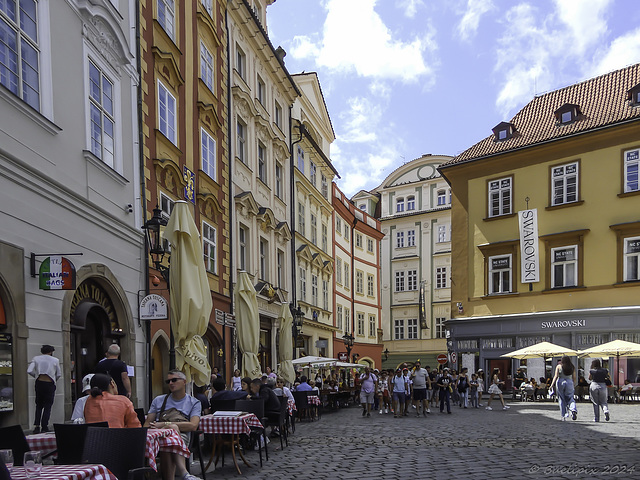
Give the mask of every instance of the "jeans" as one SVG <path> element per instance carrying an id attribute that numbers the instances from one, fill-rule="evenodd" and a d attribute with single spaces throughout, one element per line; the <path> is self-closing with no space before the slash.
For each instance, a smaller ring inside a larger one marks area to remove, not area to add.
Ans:
<path id="1" fill-rule="evenodd" d="M 592 382 L 590 386 L 589 392 L 590 398 L 593 404 L 594 412 L 594 418 L 597 423 L 600 419 L 600 407 L 604 413 L 608 413 L 608 396 L 607 387 L 605 383 L 600 383 Z"/>
<path id="2" fill-rule="evenodd" d="M 35 381 L 36 405 L 36 410 L 34 424 L 36 426 L 48 427 L 51 409 L 54 402 L 56 387 L 55 383 L 38 380 Z"/>
<path id="3" fill-rule="evenodd" d="M 450 393 L 448 389 L 449 388 L 442 389 L 441 387 L 440 392 L 440 412 L 444 411 L 445 402 L 446 404 L 448 414 L 449 413 L 451 413 L 450 397 Z"/>
<path id="4" fill-rule="evenodd" d="M 568 411 L 577 411 L 574 396 L 574 386 L 572 378 L 559 378 L 557 381 L 556 388 L 560 406 L 562 418 L 569 415 Z"/>
<path id="5" fill-rule="evenodd" d="M 460 405 L 465 408 L 469 407 L 468 406 L 469 400 L 469 393 L 468 389 L 463 392 L 461 392 L 459 393 L 460 401 Z"/>
<path id="6" fill-rule="evenodd" d="M 478 406 L 478 394 L 477 387 L 476 389 L 472 389 L 470 395 L 471 406 L 477 408 Z"/>

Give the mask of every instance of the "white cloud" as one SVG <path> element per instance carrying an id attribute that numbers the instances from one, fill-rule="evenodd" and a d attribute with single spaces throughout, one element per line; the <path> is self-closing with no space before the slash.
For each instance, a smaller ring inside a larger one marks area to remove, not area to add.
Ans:
<path id="1" fill-rule="evenodd" d="M 608 48 L 603 56 L 592 69 L 590 76 L 596 76 L 602 74 L 633 64 L 640 62 L 640 28 L 637 29 L 615 39 Z"/>
<path id="2" fill-rule="evenodd" d="M 317 66 L 347 74 L 354 73 L 363 77 L 399 80 L 406 82 L 413 82 L 433 75 L 433 69 L 424 58 L 436 50 L 433 31 L 429 29 L 420 36 L 415 36 L 407 41 L 395 37 L 375 10 L 376 0 L 328 0 L 325 6 L 327 13 L 321 40 L 315 41 L 308 36 L 296 37 L 291 53 L 296 58 L 314 58 Z"/>
<path id="3" fill-rule="evenodd" d="M 418 10 L 418 7 L 424 6 L 423 0 L 397 0 L 397 5 L 400 9 L 404 10 L 404 15 L 409 18 L 414 18 Z"/>
<path id="4" fill-rule="evenodd" d="M 349 110 L 340 113 L 339 118 L 343 121 L 341 126 L 344 132 L 340 137 L 342 141 L 350 143 L 357 143 L 372 142 L 377 139 L 375 128 L 379 123 L 382 116 L 382 108 L 367 98 L 361 97 L 348 99 L 347 103 Z"/>
<path id="5" fill-rule="evenodd" d="M 558 17 L 568 28 L 571 36 L 572 49 L 575 53 L 584 54 L 587 48 L 597 43 L 607 31 L 607 24 L 604 16 L 612 0 L 555 0 Z"/>
<path id="6" fill-rule="evenodd" d="M 467 40 L 474 36 L 478 29 L 480 21 L 483 15 L 494 9 L 494 6 L 491 0 L 467 0 L 465 12 L 458 25 L 457 30 L 462 40 Z"/>

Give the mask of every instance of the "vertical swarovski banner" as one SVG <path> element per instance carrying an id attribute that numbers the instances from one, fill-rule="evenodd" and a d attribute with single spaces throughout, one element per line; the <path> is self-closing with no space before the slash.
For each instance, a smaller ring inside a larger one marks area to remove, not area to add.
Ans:
<path id="1" fill-rule="evenodd" d="M 528 283 L 539 282 L 539 250 L 538 237 L 537 214 L 537 209 L 518 211 L 520 242 L 521 266 L 521 283 Z"/>

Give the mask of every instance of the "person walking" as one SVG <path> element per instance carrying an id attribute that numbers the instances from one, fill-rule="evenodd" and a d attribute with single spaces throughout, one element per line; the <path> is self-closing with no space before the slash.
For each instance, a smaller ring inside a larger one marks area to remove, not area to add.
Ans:
<path id="1" fill-rule="evenodd" d="M 483 393 L 485 390 L 484 372 L 483 369 L 479 369 L 476 373 L 477 374 L 478 388 L 477 393 L 478 391 L 478 407 L 482 407 L 483 405 L 481 402 Z"/>
<path id="2" fill-rule="evenodd" d="M 451 405 L 452 379 L 449 373 L 449 368 L 444 368 L 443 372 L 438 378 L 436 382 L 439 388 L 440 400 L 440 413 L 444 413 L 444 408 L 446 403 L 447 413 L 451 415 Z"/>
<path id="3" fill-rule="evenodd" d="M 421 367 L 420 361 L 418 359 L 415 363 L 411 378 L 413 382 L 413 403 L 416 409 L 416 416 L 420 417 L 420 405 L 422 405 L 422 413 L 425 417 L 430 411 L 427 396 L 427 387 L 431 389 L 431 383 L 427 370 Z"/>
<path id="4" fill-rule="evenodd" d="M 471 406 L 475 408 L 479 408 L 478 405 L 478 379 L 477 374 L 472 374 L 472 375 L 471 379 L 469 383 L 470 391 L 470 396 Z"/>
<path id="5" fill-rule="evenodd" d="M 383 408 L 385 414 L 388 414 L 390 407 L 391 409 L 390 401 L 389 386 L 389 382 L 388 373 L 383 369 L 381 376 L 377 385 L 377 393 L 379 401 L 379 408 L 380 406 L 379 414 L 383 414 Z"/>
<path id="6" fill-rule="evenodd" d="M 54 347 L 50 345 L 43 345 L 41 348 L 41 355 L 35 356 L 31 361 L 26 372 L 35 379 L 35 395 L 36 409 L 33 433 L 44 433 L 49 431 L 48 426 L 52 407 L 55 399 L 56 383 L 61 376 L 61 371 L 59 359 L 53 357 Z"/>
<path id="7" fill-rule="evenodd" d="M 457 390 L 459 394 L 460 398 L 460 408 L 468 408 L 469 394 L 469 379 L 467 373 L 469 368 L 462 368 L 462 369 L 458 377 L 457 386 Z"/>
<path id="8" fill-rule="evenodd" d="M 366 366 L 363 374 L 360 375 L 360 383 L 361 387 L 360 396 L 363 409 L 362 416 L 371 417 L 371 407 L 374 402 L 375 393 L 378 381 L 377 376 L 371 371 L 369 366 Z"/>
<path id="9" fill-rule="evenodd" d="M 560 362 L 556 367 L 551 386 L 555 391 L 558 397 L 562 419 L 564 422 L 571 413 L 573 421 L 577 419 L 577 410 L 574 397 L 574 393 L 576 378 L 576 369 L 568 356 L 563 356 Z"/>
<path id="10" fill-rule="evenodd" d="M 405 397 L 408 386 L 404 377 L 401 369 L 397 369 L 396 374 L 391 380 L 391 390 L 393 402 L 394 414 L 394 418 L 401 417 L 404 413 L 405 401 Z"/>
<path id="11" fill-rule="evenodd" d="M 121 352 L 119 345 L 115 344 L 111 344 L 108 348 L 104 359 L 102 359 L 94 369 L 94 373 L 98 373 L 107 374 L 111 376 L 115 382 L 118 388 L 117 394 L 131 398 L 131 385 L 128 373 L 128 369 L 126 363 L 118 359 Z"/>
<path id="12" fill-rule="evenodd" d="M 491 406 L 491 402 L 493 399 L 494 395 L 498 395 L 504 411 L 511 407 L 505 405 L 504 399 L 501 390 L 499 386 L 504 384 L 504 382 L 500 380 L 499 376 L 500 372 L 500 368 L 494 368 L 492 375 L 492 382 L 489 388 L 488 392 L 490 396 L 486 409 L 487 410 L 493 410 Z"/>
<path id="13" fill-rule="evenodd" d="M 600 408 L 604 413 L 606 421 L 610 421 L 610 413 L 608 407 L 608 394 L 606 382 L 609 374 L 607 369 L 603 368 L 599 359 L 592 360 L 592 362 L 589 374 L 589 379 L 591 382 L 589 389 L 589 395 L 593 404 L 594 412 L 594 422 L 599 422 L 600 418 Z"/>

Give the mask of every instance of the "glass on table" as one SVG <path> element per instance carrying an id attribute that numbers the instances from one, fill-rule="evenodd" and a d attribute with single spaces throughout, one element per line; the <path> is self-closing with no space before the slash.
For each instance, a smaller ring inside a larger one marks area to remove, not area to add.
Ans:
<path id="1" fill-rule="evenodd" d="M 29 451 L 24 453 L 24 465 L 25 473 L 28 478 L 35 478 L 39 477 L 42 469 L 42 455 L 40 451 Z"/>
<path id="2" fill-rule="evenodd" d="M 7 468 L 7 469 L 10 475 L 11 474 L 13 466 L 14 461 L 13 457 L 13 453 L 12 449 L 0 449 L 0 457 Z"/>

